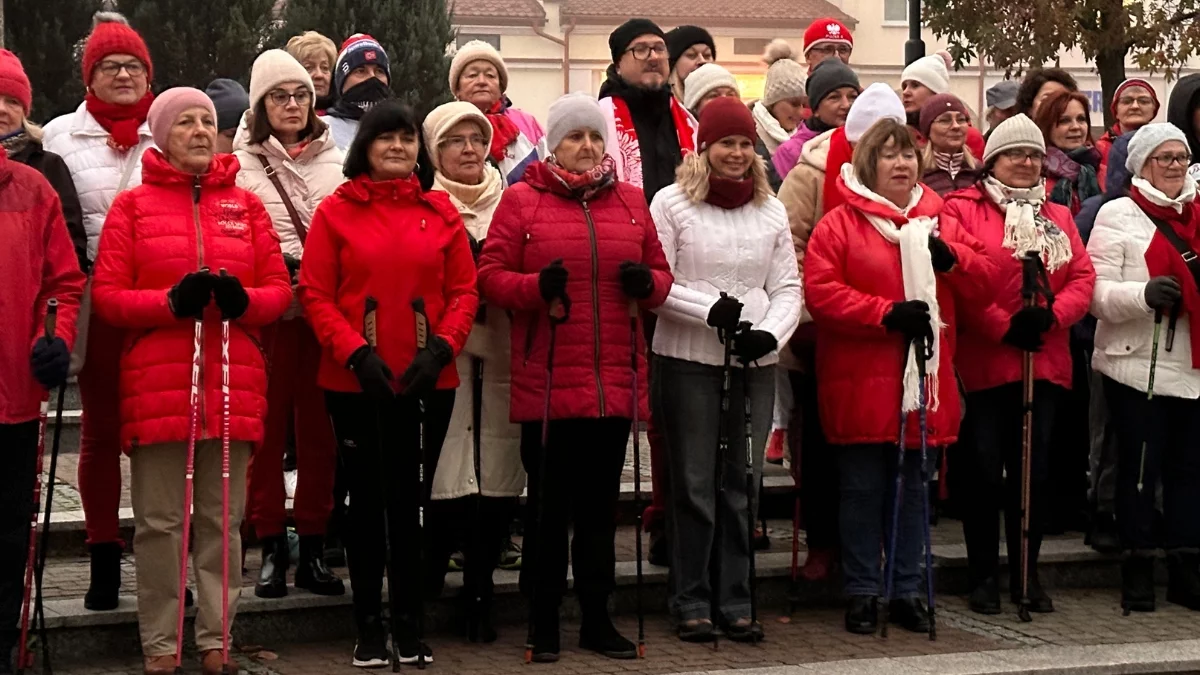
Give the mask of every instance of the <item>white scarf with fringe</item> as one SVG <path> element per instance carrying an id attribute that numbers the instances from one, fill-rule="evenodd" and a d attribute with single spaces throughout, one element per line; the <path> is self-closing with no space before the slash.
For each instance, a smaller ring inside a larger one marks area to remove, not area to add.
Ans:
<path id="1" fill-rule="evenodd" d="M 1014 258 L 1022 259 L 1027 251 L 1036 251 L 1040 253 L 1048 272 L 1052 273 L 1070 261 L 1072 257 L 1071 243 L 1067 234 L 1053 222 L 1040 214 L 1046 199 L 1044 179 L 1032 188 L 1011 188 L 989 174 L 982 182 L 985 194 L 1005 212 L 1005 229 L 1002 247 L 1011 251 Z"/>

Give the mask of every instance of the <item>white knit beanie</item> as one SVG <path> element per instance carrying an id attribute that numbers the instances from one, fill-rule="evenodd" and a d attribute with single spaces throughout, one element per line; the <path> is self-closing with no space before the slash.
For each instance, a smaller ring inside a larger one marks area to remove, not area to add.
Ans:
<path id="1" fill-rule="evenodd" d="M 1035 149 L 1044 153 L 1046 149 L 1044 137 L 1040 128 L 1025 114 L 1019 114 L 1005 120 L 993 129 L 989 134 L 983 158 L 983 163 L 987 164 L 997 155 L 1010 149 L 1025 148 Z"/>
<path id="2" fill-rule="evenodd" d="M 768 65 L 762 100 L 763 105 L 768 108 L 785 99 L 801 97 L 805 95 L 805 88 L 807 67 L 795 60 L 797 55 L 789 44 L 785 40 L 775 39 L 767 46 L 763 59 Z"/>
<path id="3" fill-rule="evenodd" d="M 893 119 L 905 124 L 907 120 L 902 102 L 891 87 L 883 83 L 876 82 L 867 87 L 853 103 L 846 119 L 845 134 L 849 143 L 857 143 L 876 122 L 885 119 Z"/>
<path id="4" fill-rule="evenodd" d="M 945 58 L 938 52 L 918 59 L 904 69 L 901 76 L 901 83 L 908 81 L 915 81 L 926 86 L 936 94 L 946 93 L 950 91 L 949 73 Z"/>
<path id="5" fill-rule="evenodd" d="M 729 87 L 735 90 L 739 89 L 737 81 L 728 70 L 714 63 L 705 63 L 693 70 L 686 78 L 684 84 L 684 105 L 687 110 L 694 111 L 704 96 L 708 93 L 720 87 Z"/>
<path id="6" fill-rule="evenodd" d="M 476 124 L 484 138 L 485 154 L 490 146 L 493 133 L 492 127 L 486 116 L 473 104 L 459 101 L 455 101 L 441 105 L 429 112 L 423 123 L 423 134 L 427 152 L 433 163 L 435 170 L 441 171 L 439 145 L 445 134 L 461 122 L 470 121 Z"/>
<path id="7" fill-rule="evenodd" d="M 452 60 L 449 73 L 450 91 L 456 93 L 459 78 L 467 65 L 475 61 L 482 60 L 492 63 L 498 72 L 500 91 L 502 95 L 507 89 L 509 78 L 508 72 L 503 59 L 497 50 L 488 43 L 480 40 L 472 40 L 459 47 Z"/>
<path id="8" fill-rule="evenodd" d="M 552 153 L 567 135 L 577 129 L 594 129 L 602 135 L 607 149 L 609 147 L 608 128 L 607 120 L 597 101 L 592 95 L 580 92 L 563 95 L 549 106 L 546 134 L 546 147 Z"/>
<path id="9" fill-rule="evenodd" d="M 1125 167 L 1131 176 L 1142 176 L 1142 172 L 1145 165 L 1152 153 L 1165 143 L 1171 141 L 1180 141 L 1187 149 L 1188 143 L 1186 135 L 1171 123 L 1153 123 L 1145 125 L 1138 129 L 1128 143 L 1128 151 Z"/>
<path id="10" fill-rule="evenodd" d="M 302 82 L 311 92 L 315 92 L 315 88 L 307 71 L 297 60 L 286 51 L 278 49 L 272 49 L 263 52 L 254 62 L 251 75 L 249 93 L 250 111 L 256 110 L 259 103 L 267 93 L 287 82 Z M 314 96 L 310 105 L 316 105 Z"/>

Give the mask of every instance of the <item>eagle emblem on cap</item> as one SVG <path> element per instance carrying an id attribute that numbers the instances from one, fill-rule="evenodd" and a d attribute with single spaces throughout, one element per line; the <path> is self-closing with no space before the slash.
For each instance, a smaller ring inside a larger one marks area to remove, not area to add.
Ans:
<path id="1" fill-rule="evenodd" d="M 837 23 L 831 23 L 826 26 L 827 33 L 831 36 L 840 36 L 841 28 Z"/>

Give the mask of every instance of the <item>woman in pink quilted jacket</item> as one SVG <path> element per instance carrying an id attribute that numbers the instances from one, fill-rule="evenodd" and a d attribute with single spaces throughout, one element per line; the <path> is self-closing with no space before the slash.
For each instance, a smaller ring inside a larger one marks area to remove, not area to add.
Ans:
<path id="1" fill-rule="evenodd" d="M 521 456 L 529 478 L 528 514 L 542 513 L 526 525 L 521 586 L 534 603 L 534 661 L 557 661 L 559 650 L 559 606 L 566 588 L 568 514 L 573 513 L 575 590 L 583 611 L 580 645 L 613 658 L 636 658 L 636 647 L 616 631 L 608 615 L 607 602 L 615 584 L 614 516 L 636 397 L 632 386 L 630 305 L 650 310 L 664 303 L 673 281 L 640 187 L 616 181 L 614 161 L 605 153 L 607 126 L 596 100 L 580 93 L 559 98 L 550 108 L 547 139 L 553 155 L 528 167 L 523 182 L 506 190 L 496 211 L 479 261 L 479 289 L 494 309 L 512 312 L 511 420 L 522 425 Z M 556 329 L 552 398 L 546 392 L 552 304 L 562 303 L 566 317 Z M 645 420 L 646 366 L 641 328 L 635 327 L 640 378 L 636 399 Z M 542 421 L 546 412 L 550 421 L 545 463 L 540 462 Z"/>
<path id="2" fill-rule="evenodd" d="M 191 369 L 195 320 L 204 321 L 200 381 L 202 391 L 196 421 L 193 557 L 198 585 L 196 639 L 205 673 L 221 673 L 222 492 L 221 488 L 222 374 L 221 319 L 230 320 L 230 568 L 241 569 L 240 527 L 244 504 L 246 470 L 252 444 L 262 441 L 266 401 L 266 362 L 259 343 L 259 329 L 279 319 L 291 300 L 291 290 L 276 234 L 260 199 L 235 185 L 238 163 L 232 155 L 214 155 L 217 117 L 212 102 L 199 90 L 178 87 L 156 98 L 148 118 L 157 148 L 145 151 L 141 186 L 120 194 L 108 213 L 94 270 L 93 303 L 102 320 L 126 331 L 120 366 L 121 446 L 131 459 L 131 496 L 134 509 L 139 621 L 146 673 L 174 672 L 181 530 L 184 508 L 186 448 L 189 435 Z M 235 613 L 241 585 L 239 574 L 233 574 L 229 592 L 229 613 Z"/>

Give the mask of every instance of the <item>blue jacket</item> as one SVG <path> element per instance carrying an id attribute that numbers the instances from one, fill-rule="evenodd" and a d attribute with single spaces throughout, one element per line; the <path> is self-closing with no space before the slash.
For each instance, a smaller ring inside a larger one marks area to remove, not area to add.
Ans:
<path id="1" fill-rule="evenodd" d="M 1125 165 L 1128 154 L 1128 145 L 1134 133 L 1130 132 L 1119 136 L 1113 143 L 1110 152 L 1104 193 L 1085 200 L 1075 218 L 1076 225 L 1085 246 L 1089 240 L 1098 211 L 1107 202 L 1127 196 L 1132 178 Z M 1090 314 L 1071 328 L 1075 338 L 1089 343 L 1093 342 L 1096 328 L 1096 319 Z"/>

